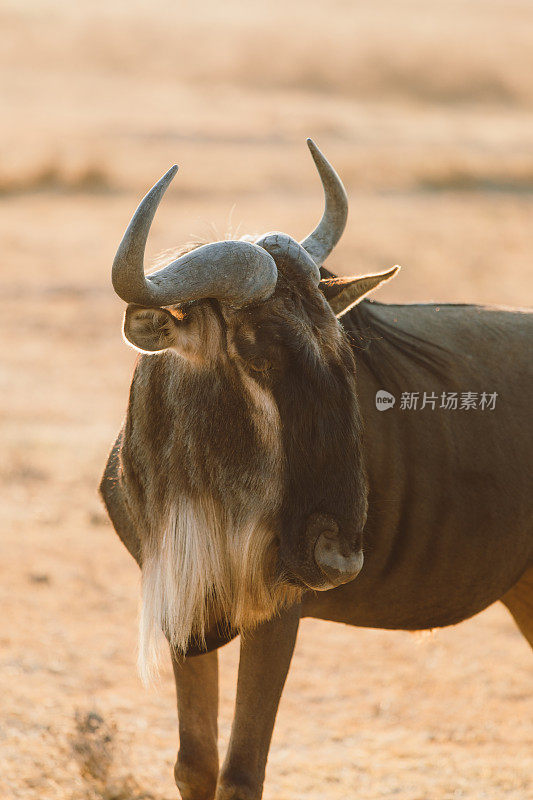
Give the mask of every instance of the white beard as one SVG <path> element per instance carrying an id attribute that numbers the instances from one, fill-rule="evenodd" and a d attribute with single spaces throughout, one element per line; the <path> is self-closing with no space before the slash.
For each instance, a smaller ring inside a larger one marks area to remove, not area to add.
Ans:
<path id="1" fill-rule="evenodd" d="M 272 616 L 283 606 L 298 599 L 300 592 L 274 578 L 277 559 L 277 547 L 274 533 L 257 519 L 236 523 L 208 497 L 199 502 L 181 497 L 167 516 L 168 522 L 152 547 L 152 552 L 143 553 L 142 580 L 142 607 L 140 621 L 138 668 L 143 681 L 147 683 L 157 672 L 158 657 L 163 629 L 177 655 L 185 653 L 191 640 L 204 645 L 208 620 L 228 623 L 241 632 Z"/>

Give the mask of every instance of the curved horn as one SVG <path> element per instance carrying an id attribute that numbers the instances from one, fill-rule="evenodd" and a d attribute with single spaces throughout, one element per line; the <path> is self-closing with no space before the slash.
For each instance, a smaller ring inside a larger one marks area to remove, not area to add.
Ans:
<path id="1" fill-rule="evenodd" d="M 144 253 L 150 226 L 163 195 L 177 171 L 177 166 L 173 166 L 155 185 L 142 200 L 134 214 L 119 246 L 113 263 L 112 280 L 115 291 L 126 302 L 151 307 L 161 307 L 207 297 L 214 298 L 239 306 L 266 299 L 274 290 L 277 279 L 277 269 L 273 257 L 259 246 L 243 241 L 223 241 L 205 245 L 185 254 L 158 271 L 144 276 Z"/>
<path id="2" fill-rule="evenodd" d="M 301 243 L 302 247 L 306 250 L 318 266 L 322 265 L 340 239 L 345 227 L 348 213 L 348 199 L 343 185 L 339 177 L 331 165 L 312 140 L 307 138 L 307 143 L 321 179 L 325 197 L 325 207 L 323 215 L 317 227 Z"/>
<path id="3" fill-rule="evenodd" d="M 288 260 L 305 274 L 318 286 L 320 279 L 320 270 L 306 250 L 294 239 L 286 234 L 278 232 L 271 232 L 264 235 L 256 241 L 257 245 L 263 248 L 272 255 L 277 264 L 282 264 Z"/>

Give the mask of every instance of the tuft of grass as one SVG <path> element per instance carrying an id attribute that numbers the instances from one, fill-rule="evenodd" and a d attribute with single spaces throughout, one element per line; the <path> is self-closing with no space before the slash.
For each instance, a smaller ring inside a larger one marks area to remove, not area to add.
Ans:
<path id="1" fill-rule="evenodd" d="M 95 710 L 84 712 L 77 710 L 75 714 L 75 731 L 71 741 L 72 749 L 80 770 L 81 776 L 87 781 L 103 788 L 107 785 L 110 770 L 113 763 L 115 747 L 116 731 L 116 726 L 106 722 L 101 714 Z"/>
<path id="2" fill-rule="evenodd" d="M 81 776 L 87 785 L 88 796 L 102 800 L 158 800 L 154 795 L 142 789 L 133 775 L 128 773 L 116 776 L 114 767 L 117 748 L 117 728 L 113 722 L 107 722 L 98 710 L 82 711 L 78 709 L 75 713 L 75 723 L 74 732 L 71 738 L 71 746 L 74 757 L 78 764 Z"/>

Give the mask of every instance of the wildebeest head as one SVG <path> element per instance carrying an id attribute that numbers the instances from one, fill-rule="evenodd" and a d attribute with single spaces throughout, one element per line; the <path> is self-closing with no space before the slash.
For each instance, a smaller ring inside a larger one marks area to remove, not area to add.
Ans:
<path id="1" fill-rule="evenodd" d="M 286 234 L 271 233 L 254 240 L 222 241 L 194 248 L 155 273 L 144 276 L 144 248 L 155 211 L 177 168 L 172 168 L 142 200 L 119 247 L 113 267 L 113 284 L 118 295 L 128 303 L 124 324 L 125 338 L 142 352 L 160 355 L 144 359 L 143 392 L 137 406 L 130 400 L 130 414 L 148 417 L 153 432 L 143 438 L 142 425 L 137 423 L 136 451 L 157 446 L 151 457 L 158 462 L 150 480 L 163 487 L 152 493 L 154 503 L 168 504 L 168 494 L 175 494 L 183 521 L 174 524 L 172 536 L 181 535 L 184 545 L 168 551 L 167 558 L 181 560 L 185 575 L 175 574 L 195 601 L 158 614 L 175 644 L 184 649 L 183 637 L 172 636 L 176 616 L 189 614 L 191 622 L 182 629 L 201 638 L 204 632 L 192 606 L 217 606 L 229 623 L 243 626 L 254 617 L 245 610 L 255 606 L 255 619 L 270 615 L 276 606 L 293 598 L 299 589 L 328 589 L 354 579 L 362 567 L 362 533 L 366 517 L 367 495 L 352 349 L 330 305 L 351 304 L 391 274 L 341 282 L 320 279 L 320 266 L 340 238 L 346 222 L 347 199 L 339 177 L 313 143 L 308 142 L 325 190 L 326 206 L 320 225 L 300 244 Z M 161 550 L 161 534 L 155 532 L 145 550 Z M 193 537 L 207 538 L 201 558 Z"/>

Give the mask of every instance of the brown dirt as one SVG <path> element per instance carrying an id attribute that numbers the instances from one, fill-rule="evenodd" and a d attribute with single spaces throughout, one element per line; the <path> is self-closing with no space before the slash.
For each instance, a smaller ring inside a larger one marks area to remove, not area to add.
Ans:
<path id="1" fill-rule="evenodd" d="M 318 218 L 322 198 L 303 140 L 312 134 L 344 176 L 352 203 L 349 228 L 331 263 L 340 272 L 368 272 L 402 262 L 402 275 L 381 291 L 380 299 L 531 303 L 533 236 L 533 91 L 530 78 L 533 7 L 526 1 L 385 0 L 357 5 L 346 1 L 292 2 L 115 3 L 65 4 L 55 0 L 22 4 L 7 0 L 0 10 L 4 46 L 0 52 L 2 111 L 0 174 L 1 314 L 2 556 L 0 563 L 0 797 L 47 800 L 168 800 L 177 795 L 171 776 L 177 741 L 172 680 L 168 664 L 158 688 L 144 691 L 134 671 L 138 573 L 108 524 L 95 494 L 99 475 L 124 410 L 133 357 L 120 338 L 122 305 L 110 291 L 109 268 L 116 243 L 140 194 L 177 159 L 183 167 L 156 221 L 150 244 L 151 254 L 198 234 L 240 226 L 241 232 L 280 228 L 302 237 Z M 304 622 L 275 732 L 265 790 L 265 799 L 528 800 L 533 794 L 531 653 L 502 606 L 495 606 L 463 625 L 428 635 L 357 630 L 313 621 Z M 238 649 L 234 642 L 222 651 L 221 748 L 228 740 Z"/>

